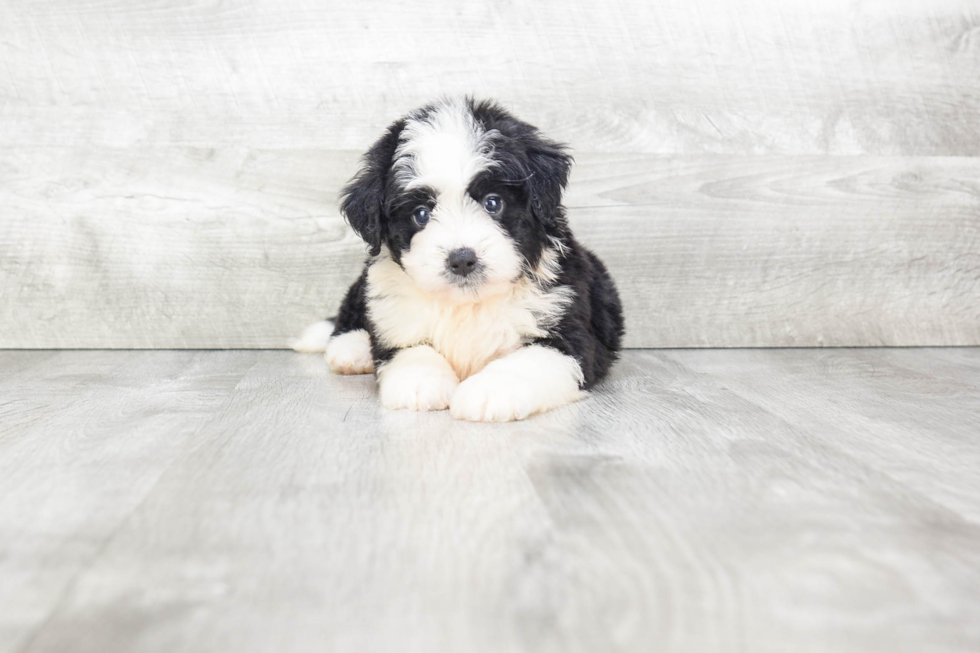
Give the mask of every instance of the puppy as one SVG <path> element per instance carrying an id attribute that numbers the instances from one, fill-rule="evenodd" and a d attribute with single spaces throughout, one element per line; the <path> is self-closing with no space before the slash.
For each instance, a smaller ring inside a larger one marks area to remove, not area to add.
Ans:
<path id="1" fill-rule="evenodd" d="M 620 299 L 603 262 L 573 238 L 561 202 L 572 161 L 565 148 L 491 102 L 468 99 L 445 99 L 412 112 L 392 125 L 364 156 L 360 169 L 342 193 L 342 212 L 351 227 L 370 247 L 364 270 L 346 293 L 325 348 L 330 370 L 342 374 L 376 373 L 382 405 L 390 409 L 449 410 L 452 417 L 472 421 L 513 421 L 578 400 L 607 373 L 617 357 L 624 329 Z M 316 344 L 331 332 L 328 323 L 317 323 L 293 347 L 299 350 L 324 350 Z"/>

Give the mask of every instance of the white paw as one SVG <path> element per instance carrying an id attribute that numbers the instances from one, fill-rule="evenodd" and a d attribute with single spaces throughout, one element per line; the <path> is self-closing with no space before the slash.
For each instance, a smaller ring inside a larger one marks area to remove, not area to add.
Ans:
<path id="1" fill-rule="evenodd" d="M 474 421 L 502 422 L 523 419 L 533 414 L 545 411 L 577 401 L 587 394 L 579 388 L 583 380 L 581 368 L 576 360 L 551 348 L 539 345 L 528 345 L 504 357 L 491 362 L 480 372 L 470 377 L 460 384 L 451 402 L 450 413 L 453 418 Z"/>
<path id="2" fill-rule="evenodd" d="M 416 411 L 424 411 L 445 410 L 449 405 L 458 384 L 455 374 L 431 374 L 423 375 L 410 368 L 405 368 L 388 373 L 379 384 L 381 404 L 387 409 L 404 409 Z"/>
<path id="3" fill-rule="evenodd" d="M 347 375 L 374 373 L 374 365 L 369 336 L 366 330 L 355 330 L 331 338 L 326 348 L 325 358 L 332 372 Z"/>
<path id="4" fill-rule="evenodd" d="M 547 410 L 548 406 L 542 406 L 538 401 L 536 389 L 525 379 L 509 374 L 486 369 L 461 383 L 454 394 L 450 408 L 450 415 L 456 419 L 489 422 L 503 422 L 523 419 L 534 413 Z"/>
<path id="5" fill-rule="evenodd" d="M 379 392 L 382 405 L 389 409 L 404 409 L 418 411 L 444 410 L 448 408 L 452 397 L 459 383 L 457 376 L 447 361 L 430 347 L 421 346 L 403 350 L 398 353 L 393 360 L 382 367 L 379 374 Z"/>

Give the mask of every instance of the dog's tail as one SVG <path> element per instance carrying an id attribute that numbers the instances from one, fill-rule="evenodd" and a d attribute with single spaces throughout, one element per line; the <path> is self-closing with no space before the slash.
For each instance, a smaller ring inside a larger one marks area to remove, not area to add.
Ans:
<path id="1" fill-rule="evenodd" d="M 325 352 L 327 347 L 328 342 L 334 330 L 334 322 L 335 318 L 329 318 L 325 320 L 317 322 L 307 327 L 298 338 L 290 340 L 289 347 L 298 352 L 305 353 L 318 353 Z"/>

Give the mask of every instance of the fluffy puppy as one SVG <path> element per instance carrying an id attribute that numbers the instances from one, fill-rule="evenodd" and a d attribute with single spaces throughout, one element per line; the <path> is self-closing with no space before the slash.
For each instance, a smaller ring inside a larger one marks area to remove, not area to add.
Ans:
<path id="1" fill-rule="evenodd" d="M 369 244 L 369 256 L 363 271 L 344 298 L 326 346 L 326 360 L 336 374 L 377 373 L 381 403 L 389 409 L 448 410 L 453 418 L 477 421 L 511 421 L 575 401 L 604 376 L 617 357 L 624 328 L 620 301 L 613 282 L 601 261 L 572 237 L 561 202 L 572 160 L 563 147 L 493 103 L 468 99 L 447 99 L 415 111 L 392 124 L 364 156 L 360 170 L 343 191 L 341 211 L 355 232 Z M 319 322 L 293 346 L 300 350 L 315 350 L 331 327 Z"/>

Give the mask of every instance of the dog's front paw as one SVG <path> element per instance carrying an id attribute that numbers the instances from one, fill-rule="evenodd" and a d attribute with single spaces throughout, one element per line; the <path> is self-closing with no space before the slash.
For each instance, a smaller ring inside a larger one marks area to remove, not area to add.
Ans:
<path id="1" fill-rule="evenodd" d="M 470 421 L 503 422 L 523 419 L 546 408 L 537 406 L 535 389 L 524 379 L 507 373 L 485 370 L 462 382 L 457 389 L 450 406 L 450 414 L 453 418 Z"/>
<path id="2" fill-rule="evenodd" d="M 390 363 L 382 367 L 379 376 L 379 392 L 382 405 L 389 409 L 404 409 L 418 411 L 444 410 L 449 407 L 451 399 L 459 383 L 458 378 L 452 368 L 433 351 L 431 355 L 424 351 L 410 353 L 406 350 Z"/>
<path id="3" fill-rule="evenodd" d="M 409 369 L 402 369 L 385 376 L 380 384 L 380 397 L 382 405 L 389 409 L 404 409 L 416 411 L 424 411 L 445 410 L 449 405 L 458 384 L 455 375 L 440 374 L 423 376 Z"/>

